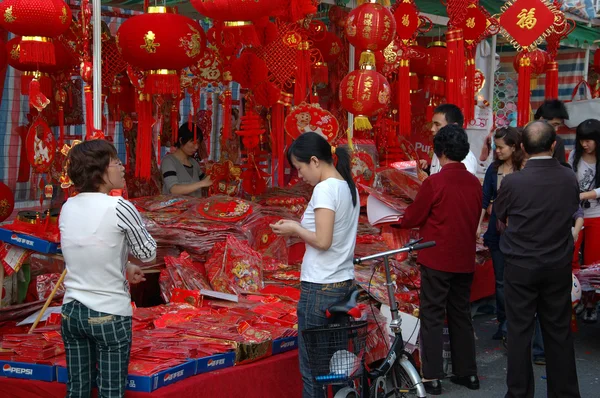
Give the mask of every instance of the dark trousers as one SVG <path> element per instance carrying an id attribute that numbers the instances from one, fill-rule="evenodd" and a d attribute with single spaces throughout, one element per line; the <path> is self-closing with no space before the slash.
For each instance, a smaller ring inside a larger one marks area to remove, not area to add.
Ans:
<path id="1" fill-rule="evenodd" d="M 452 273 L 434 270 L 421 265 L 420 321 L 421 319 L 420 340 L 423 377 L 427 379 L 441 379 L 445 377 L 443 369 L 442 348 L 443 343 L 442 338 L 445 315 L 447 319 L 450 338 L 451 354 L 453 373 L 457 376 L 471 376 L 477 374 L 474 334 L 471 318 L 470 307 L 470 291 L 474 273 Z"/>
<path id="2" fill-rule="evenodd" d="M 495 275 L 495 290 L 496 300 L 497 318 L 500 330 L 504 333 L 506 333 L 506 321 L 504 283 L 504 273 L 505 263 L 504 254 L 497 248 L 495 249 L 490 249 Z"/>
<path id="3" fill-rule="evenodd" d="M 573 341 L 570 325 L 572 307 L 570 295 L 572 281 L 570 264 L 560 269 L 542 270 L 532 270 L 513 265 L 507 262 L 505 270 L 505 298 L 508 326 L 508 340 L 509 344 L 507 374 L 507 398 L 525 398 L 534 397 L 534 378 L 531 360 L 531 341 L 534 330 L 536 312 L 540 323 L 545 347 L 548 397 L 553 398 L 561 398 L 580 397 L 576 368 Z"/>

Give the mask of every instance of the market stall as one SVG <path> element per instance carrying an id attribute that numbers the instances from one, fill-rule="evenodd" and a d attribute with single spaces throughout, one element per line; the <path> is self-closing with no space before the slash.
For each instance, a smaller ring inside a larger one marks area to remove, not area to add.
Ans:
<path id="1" fill-rule="evenodd" d="M 559 4 L 527 0 L 546 11 L 536 35 L 524 37 L 514 30 L 532 25 L 532 16 L 516 16 L 513 2 L 502 7 L 492 1 L 447 2 L 446 7 L 426 1 L 381 2 L 343 2 L 346 6 L 311 0 L 249 2 L 229 1 L 106 2 L 49 0 L 36 9 L 36 1 L 5 0 L 0 6 L 1 24 L 0 70 L 8 64 L 7 73 L 1 73 L 0 144 L 6 155 L 0 162 L 0 277 L 3 288 L 0 320 L 2 383 L 17 397 L 34 394 L 63 395 L 67 378 L 59 315 L 65 268 L 61 254 L 58 221 L 64 200 L 76 195 L 64 165 L 70 149 L 83 140 L 103 139 L 113 143 L 126 170 L 126 189 L 110 194 L 130 199 L 159 248 L 156 261 L 146 264 L 129 259 L 143 268 L 147 281 L 131 290 L 133 305 L 133 342 L 129 372 L 129 396 L 174 396 L 195 391 L 218 396 L 300 396 L 301 381 L 297 363 L 297 305 L 303 242 L 275 235 L 269 226 L 282 219 L 300 220 L 313 190 L 300 180 L 286 158 L 286 148 L 305 131 L 320 132 L 331 144 L 351 150 L 352 174 L 359 188 L 361 209 L 355 256 L 364 256 L 399 247 L 418 237 L 418 232 L 394 227 L 427 177 L 418 160 L 432 157 L 431 116 L 436 105 L 453 102 L 462 109 L 473 152 L 479 151 L 492 128 L 516 119 L 525 124 L 540 94 L 532 86 L 531 78 L 545 73 L 547 78 L 534 84 L 545 87 L 545 97 L 563 95 L 568 86 L 561 69 L 570 55 L 559 46 L 573 33 L 588 43 L 586 67 L 591 58 L 589 46 L 600 34 L 564 16 Z M 181 127 L 187 128 L 198 147 L 193 156 L 212 183 L 190 196 L 165 193 L 163 159 L 174 153 Z M 369 331 L 386 328 L 388 320 L 378 309 L 386 303 L 385 276 L 378 262 L 354 268 Z M 420 274 L 414 255 L 392 259 L 396 299 L 403 314 L 419 317 Z M 487 248 L 478 244 L 471 301 L 494 295 L 494 273 Z M 514 45 L 520 53 L 512 81 L 501 79 L 508 61 L 504 52 L 496 69 L 497 47 Z M 383 333 L 370 333 L 368 362 L 382 358 L 390 341 Z M 418 343 L 409 344 L 418 360 Z M 489 163 L 481 159 L 479 177 Z M 546 39 L 546 51 L 536 47 Z M 419 335 L 417 325 L 408 335 Z M 370 203 L 380 203 L 379 212 Z"/>

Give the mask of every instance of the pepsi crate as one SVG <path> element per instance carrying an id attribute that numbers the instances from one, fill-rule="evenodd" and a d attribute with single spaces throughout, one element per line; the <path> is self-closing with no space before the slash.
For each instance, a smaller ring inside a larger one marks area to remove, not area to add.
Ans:
<path id="1" fill-rule="evenodd" d="M 41 253 L 45 253 L 56 254 L 61 252 L 59 244 L 47 241 L 40 238 L 29 235 L 14 232 L 6 229 L 0 228 L 0 241 Z"/>
<path id="2" fill-rule="evenodd" d="M 56 380 L 56 373 L 55 366 L 51 365 L 46 365 L 27 363 L 8 361 L 0 361 L 0 367 L 2 370 L 1 376 L 22 379 L 46 381 L 50 382 Z"/>
<path id="3" fill-rule="evenodd" d="M 272 355 L 283 353 L 298 348 L 298 341 L 296 335 L 291 337 L 287 337 L 274 340 L 272 346 Z"/>
<path id="4" fill-rule="evenodd" d="M 201 358 L 196 359 L 197 365 L 196 374 L 200 374 L 222 369 L 234 366 L 235 358 L 235 353 L 234 351 L 222 354 L 218 354 L 207 357 Z"/>
<path id="5" fill-rule="evenodd" d="M 127 391 L 146 392 L 150 392 L 169 385 L 195 375 L 197 365 L 196 360 L 191 360 L 182 364 L 167 370 L 158 373 L 151 376 L 128 375 L 127 382 Z M 63 367 L 57 367 L 57 381 L 61 383 L 66 383 L 68 379 L 67 369 Z"/>

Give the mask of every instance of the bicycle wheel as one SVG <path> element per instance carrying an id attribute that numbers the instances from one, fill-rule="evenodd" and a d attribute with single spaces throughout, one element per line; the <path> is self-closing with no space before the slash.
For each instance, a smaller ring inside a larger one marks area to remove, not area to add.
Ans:
<path id="1" fill-rule="evenodd" d="M 424 386 L 418 373 L 409 356 L 404 353 L 401 358 L 392 366 L 392 368 L 385 377 L 380 377 L 371 384 L 370 398 L 393 398 L 416 397 L 422 398 L 427 396 L 425 390 Z"/>
<path id="2" fill-rule="evenodd" d="M 335 394 L 334 398 L 359 398 L 360 396 L 358 392 L 354 388 L 350 387 L 344 387 Z"/>

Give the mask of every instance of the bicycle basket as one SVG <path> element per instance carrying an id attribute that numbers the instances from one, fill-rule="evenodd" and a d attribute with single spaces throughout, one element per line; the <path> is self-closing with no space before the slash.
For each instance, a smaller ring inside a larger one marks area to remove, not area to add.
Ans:
<path id="1" fill-rule="evenodd" d="M 302 331 L 302 335 L 308 354 L 308 361 L 312 376 L 318 384 L 342 384 L 361 375 L 362 371 L 362 361 L 365 355 L 367 332 L 367 321 L 352 323 L 346 326 L 335 325 L 327 325 Z"/>

